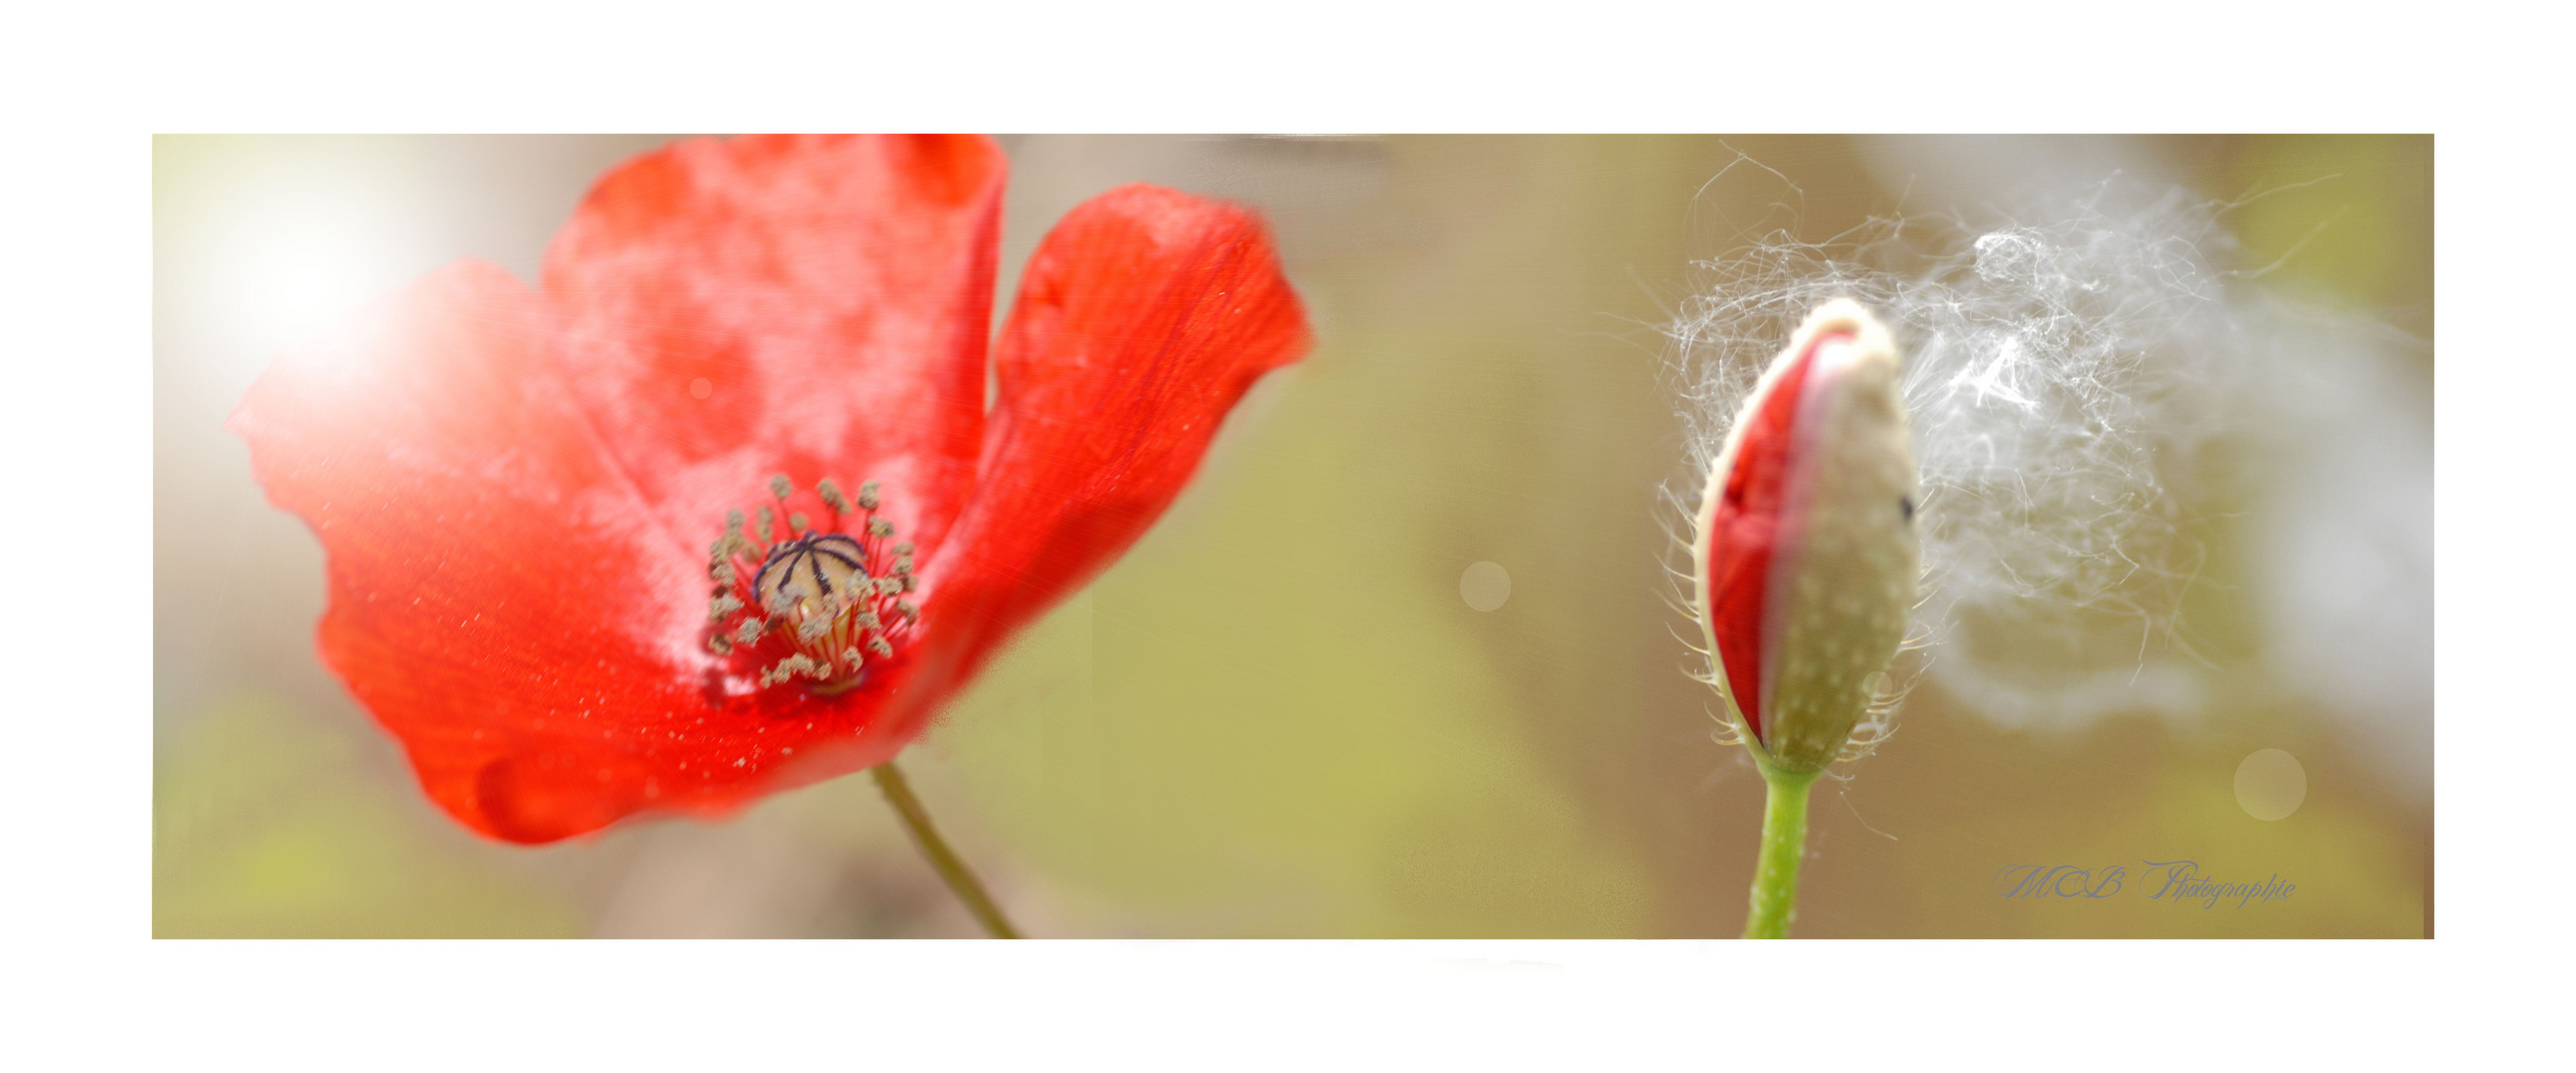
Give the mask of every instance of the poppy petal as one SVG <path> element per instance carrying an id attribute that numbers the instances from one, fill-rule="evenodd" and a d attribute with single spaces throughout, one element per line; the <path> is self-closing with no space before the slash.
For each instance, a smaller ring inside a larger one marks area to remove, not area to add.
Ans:
<path id="1" fill-rule="evenodd" d="M 303 516 L 328 552 L 329 606 L 317 631 L 321 655 L 379 721 L 405 744 L 429 796 L 467 826 L 499 838 L 535 843 L 598 827 L 646 803 L 654 788 L 639 741 L 621 740 L 612 725 L 636 712 L 665 713 L 703 707 L 691 686 L 700 658 L 687 651 L 691 590 L 703 588 L 703 565 L 665 532 L 581 415 L 547 348 L 556 326 L 534 293 L 496 266 L 462 261 L 424 280 L 337 342 L 282 357 L 252 387 L 228 424 L 250 444 L 254 471 L 274 504 Z"/>
<path id="2" fill-rule="evenodd" d="M 990 313 L 1007 160 L 985 137 L 749 137 L 681 141 L 623 164 L 594 187 L 547 253 L 543 289 L 565 318 L 568 374 L 608 445 L 668 525 L 701 545 L 715 535 L 725 511 L 761 496 L 773 471 L 809 489 L 817 479 L 885 481 L 887 517 L 925 550 L 937 545 L 964 504 L 981 444 Z"/>
<path id="3" fill-rule="evenodd" d="M 1763 741 L 1767 663 L 1763 644 L 1769 619 L 1772 564 L 1780 549 L 1796 539 L 1787 504 L 1794 426 L 1806 376 L 1818 343 L 1813 343 L 1763 381 L 1750 401 L 1723 472 L 1723 481 L 1702 535 L 1707 591 L 1700 593 L 1721 668 L 1732 696 L 1756 741 Z"/>
<path id="4" fill-rule="evenodd" d="M 1187 482 L 1225 415 L 1262 374 L 1302 357 L 1312 342 L 1302 307 L 1283 275 L 1267 227 L 1249 209 L 1140 184 L 1107 192 L 1075 209 L 1048 235 L 1034 256 L 997 350 L 998 399 L 987 434 L 975 499 L 948 551 L 927 565 L 923 587 L 939 605 L 933 628 L 957 678 L 970 674 L 997 643 L 1110 563 L 1146 530 Z"/>

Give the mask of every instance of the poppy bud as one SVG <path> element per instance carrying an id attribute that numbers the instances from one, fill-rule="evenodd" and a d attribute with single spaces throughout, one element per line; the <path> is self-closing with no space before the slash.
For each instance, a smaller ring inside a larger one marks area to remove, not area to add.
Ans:
<path id="1" fill-rule="evenodd" d="M 1914 519 L 1919 480 L 1900 394 L 1899 359 L 1890 333 L 1856 302 L 1839 298 L 1815 309 L 1760 379 L 1723 442 L 1695 520 L 1693 597 L 1716 684 L 1745 743 L 1765 768 L 1786 773 L 1816 773 L 1837 758 L 1873 699 L 1873 678 L 1885 670 L 1902 640 L 1916 596 L 1920 567 Z"/>

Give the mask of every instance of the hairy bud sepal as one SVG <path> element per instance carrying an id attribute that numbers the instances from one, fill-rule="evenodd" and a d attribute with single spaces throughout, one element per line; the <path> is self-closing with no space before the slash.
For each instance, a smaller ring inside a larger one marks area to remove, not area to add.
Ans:
<path id="1" fill-rule="evenodd" d="M 1890 333 L 1857 302 L 1837 298 L 1809 315 L 1745 401 L 1708 476 L 1692 539 L 1692 600 L 1727 716 L 1766 775 L 1816 773 L 1837 759 L 1874 703 L 1911 617 L 1920 575 L 1920 553 L 1914 518 L 1920 492 L 1899 383 L 1900 359 Z"/>

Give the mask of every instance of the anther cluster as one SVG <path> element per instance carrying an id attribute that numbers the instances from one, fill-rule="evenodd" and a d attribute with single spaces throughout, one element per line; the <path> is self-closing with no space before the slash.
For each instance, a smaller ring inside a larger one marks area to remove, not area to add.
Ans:
<path id="1" fill-rule="evenodd" d="M 819 528 L 807 513 L 789 508 L 798 491 L 785 476 L 769 481 L 774 505 L 761 505 L 749 519 L 742 510 L 729 511 L 724 532 L 710 547 L 709 649 L 759 666 L 758 681 L 764 689 L 806 679 L 818 693 L 837 693 L 857 685 L 870 659 L 889 659 L 918 622 L 918 609 L 905 597 L 916 588 L 913 544 L 894 541 L 895 526 L 879 516 L 880 483 L 865 481 L 854 499 L 828 478 L 814 489 L 825 519 Z"/>

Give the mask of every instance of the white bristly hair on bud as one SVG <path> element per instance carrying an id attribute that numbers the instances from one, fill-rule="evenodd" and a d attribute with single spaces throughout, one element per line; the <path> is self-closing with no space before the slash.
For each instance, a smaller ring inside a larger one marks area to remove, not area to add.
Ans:
<path id="1" fill-rule="evenodd" d="M 1666 491 L 1685 549 L 1704 480 L 1757 377 L 1809 311 L 1837 296 L 1858 299 L 1891 328 L 1902 354 L 1904 393 L 1923 481 L 1917 513 L 1926 576 L 1914 626 L 1881 709 L 1901 698 L 1913 671 L 1970 682 L 1994 669 L 1972 635 L 1989 628 L 2039 628 L 2083 652 L 2025 653 L 2005 658 L 2119 666 L 2122 679 L 2145 673 L 2151 648 L 2174 651 L 2177 610 L 2204 554 L 2184 530 L 2190 515 L 2159 475 L 2191 462 L 2218 427 L 2214 402 L 2242 372 L 2250 346 L 2228 302 L 2221 263 L 2234 246 L 2217 206 L 2181 191 L 2141 192 L 2118 180 L 2022 205 L 2007 219 L 1980 226 L 1958 218 L 1882 220 L 1827 244 L 1773 237 L 1729 258 L 1700 265 L 1709 278 L 1665 331 L 1688 439 L 1690 469 Z M 1853 739 L 1859 752 L 1886 732 L 1883 709 Z M 2007 724 L 2039 717 L 2036 706 L 1986 713 Z"/>

